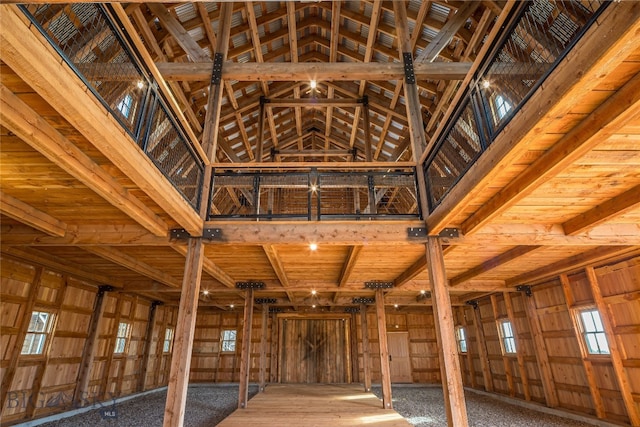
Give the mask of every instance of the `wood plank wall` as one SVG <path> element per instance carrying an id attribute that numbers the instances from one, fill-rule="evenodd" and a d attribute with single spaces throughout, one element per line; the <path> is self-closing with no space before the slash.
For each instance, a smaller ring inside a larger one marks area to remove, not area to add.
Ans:
<path id="1" fill-rule="evenodd" d="M 138 391 L 138 377 L 145 374 L 144 389 L 153 389 L 167 384 L 170 354 L 162 354 L 162 346 L 166 327 L 175 324 L 176 307 L 157 307 L 156 325 L 153 330 L 151 349 L 147 369 L 143 371 L 143 352 L 151 302 L 111 291 L 106 295 L 104 316 L 99 322 L 95 357 L 89 371 L 90 380 L 87 390 L 81 393 L 79 403 L 73 400 L 98 290 L 98 286 L 29 262 L 2 256 L 0 260 L 1 281 L 0 292 L 0 334 L 1 380 L 6 389 L 6 397 L 1 416 L 4 423 L 44 416 L 103 400 L 127 395 Z M 31 314 L 35 310 L 43 310 L 55 314 L 55 325 L 42 355 L 22 355 L 20 352 Z M 131 337 L 123 355 L 113 355 L 118 321 L 131 322 Z"/>
<path id="2" fill-rule="evenodd" d="M 493 392 L 542 403 L 546 401 L 541 371 L 544 365 L 538 364 L 529 315 L 525 306 L 527 297 L 533 299 L 533 309 L 539 323 L 551 375 L 546 386 L 555 388 L 559 407 L 618 422 L 630 423 L 629 412 L 640 411 L 640 256 L 617 264 L 594 269 L 596 281 L 603 298 L 605 310 L 599 310 L 604 323 L 609 322 L 615 335 L 615 342 L 623 370 L 617 373 L 614 367 L 615 355 L 612 348 L 612 355 L 590 355 L 585 352 L 581 334 L 575 331 L 574 310 L 585 308 L 597 308 L 587 269 L 557 278 L 531 288 L 533 294 L 529 297 L 523 292 L 493 295 L 477 302 L 493 384 Z M 469 355 L 460 354 L 465 386 L 485 389 L 478 337 L 473 320 L 476 314 L 471 306 L 456 310 L 456 323 L 467 328 Z M 501 319 L 511 319 L 515 334 L 517 350 L 521 360 L 516 355 L 502 356 L 496 321 Z M 621 383 L 627 386 L 629 393 L 621 391 Z M 507 299 L 512 303 L 512 313 L 507 308 Z"/>

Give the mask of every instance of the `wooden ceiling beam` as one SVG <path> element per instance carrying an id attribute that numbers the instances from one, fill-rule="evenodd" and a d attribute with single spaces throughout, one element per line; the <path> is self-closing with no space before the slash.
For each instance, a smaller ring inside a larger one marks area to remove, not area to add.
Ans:
<path id="1" fill-rule="evenodd" d="M 286 272 L 277 252 L 274 246 L 268 244 L 263 246 L 264 253 L 267 257 L 272 268 L 278 278 L 280 283 L 284 289 L 291 303 L 295 303 L 295 298 L 292 292 L 288 289 L 289 285 L 289 281 Z"/>
<path id="2" fill-rule="evenodd" d="M 167 236 L 168 226 L 165 222 L 120 184 L 106 171 L 98 165 L 80 149 L 61 134 L 51 125 L 8 89 L 0 83 L 0 122 L 33 148 L 120 210 L 157 236 Z M 59 223 L 57 227 L 59 234 L 61 225 Z M 17 219 L 22 221 L 25 217 Z M 51 225 L 56 224 L 56 219 Z"/>
<path id="3" fill-rule="evenodd" d="M 235 281 L 225 272 L 218 266 L 212 260 L 205 256 L 203 262 L 203 271 L 211 276 L 216 280 L 221 283 L 228 288 L 235 289 Z M 177 252 L 186 257 L 188 248 L 184 245 L 175 244 L 171 244 L 171 247 Z"/>
<path id="4" fill-rule="evenodd" d="M 116 249 L 106 246 L 82 246 L 81 248 L 87 252 L 98 256 L 113 263 L 126 268 L 136 273 L 172 287 L 181 288 L 181 281 L 175 278 L 164 271 L 154 267 Z"/>
<path id="5" fill-rule="evenodd" d="M 194 62 L 210 62 L 211 60 L 209 56 L 190 35 L 184 28 L 180 22 L 172 15 L 164 5 L 160 4 L 150 3 L 147 6 L 152 13 L 158 18 L 160 22 L 174 39 L 191 59 Z"/>
<path id="6" fill-rule="evenodd" d="M 405 285 L 410 281 L 420 274 L 427 271 L 427 265 L 426 254 L 423 254 L 410 267 L 394 279 L 394 289 L 398 289 Z"/>
<path id="7" fill-rule="evenodd" d="M 52 236 L 61 237 L 65 235 L 67 226 L 64 222 L 22 201 L 11 196 L 0 190 L 0 213 L 1 213 L 47 234 Z"/>
<path id="8" fill-rule="evenodd" d="M 615 218 L 639 207 L 640 205 L 640 184 L 613 198 L 606 201 L 583 213 L 569 220 L 562 224 L 563 229 L 567 235 L 573 235 L 584 232 L 590 228 L 611 220 Z"/>
<path id="9" fill-rule="evenodd" d="M 516 247 L 488 260 L 469 270 L 450 279 L 449 282 L 449 286 L 453 288 L 476 277 L 489 271 L 500 267 L 516 259 L 531 253 L 540 249 L 542 246 L 516 246 Z"/>
<path id="10" fill-rule="evenodd" d="M 328 81 L 355 81 L 360 80 L 379 81 L 400 80 L 404 78 L 404 70 L 402 64 L 374 62 L 363 63 L 355 62 L 327 62 L 323 63 L 313 62 L 305 62 L 291 63 L 285 62 L 241 63 L 226 61 L 223 66 L 221 78 L 240 81 L 284 81 L 307 82 L 314 78 L 317 82 Z M 157 62 L 156 66 L 166 81 L 208 81 L 211 77 L 212 62 L 208 61 L 198 63 L 176 62 Z M 465 77 L 471 66 L 471 62 L 438 62 L 434 63 L 415 64 L 415 74 L 417 80 L 459 80 Z M 107 64 L 103 67 L 92 64 L 92 76 L 99 77 L 103 75 L 108 78 L 110 68 Z"/>
<path id="11" fill-rule="evenodd" d="M 415 63 L 426 63 L 433 62 L 437 57 L 449 44 L 459 30 L 480 5 L 481 1 L 466 1 L 445 24 L 434 38 L 430 42 L 428 46 L 416 56 Z"/>

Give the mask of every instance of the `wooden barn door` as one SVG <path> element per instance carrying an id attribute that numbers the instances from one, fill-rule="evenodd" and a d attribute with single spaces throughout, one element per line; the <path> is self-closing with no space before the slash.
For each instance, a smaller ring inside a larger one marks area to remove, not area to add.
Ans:
<path id="1" fill-rule="evenodd" d="M 348 381 L 347 373 L 350 368 L 346 342 L 347 338 L 344 319 L 294 319 L 288 318 L 283 320 L 281 338 L 281 352 L 280 381 L 286 383 L 343 383 Z"/>
<path id="2" fill-rule="evenodd" d="M 408 332 L 395 332 L 391 333 L 388 333 L 388 346 L 390 358 L 390 376 L 391 382 L 398 383 L 408 383 L 412 382 L 412 376 L 409 349 Z"/>

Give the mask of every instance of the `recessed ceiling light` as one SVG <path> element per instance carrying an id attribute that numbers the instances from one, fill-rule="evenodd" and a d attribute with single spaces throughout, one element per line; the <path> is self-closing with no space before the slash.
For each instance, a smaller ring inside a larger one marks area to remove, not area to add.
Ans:
<path id="1" fill-rule="evenodd" d="M 317 85 L 317 84 L 316 80 L 312 80 L 311 79 L 310 84 L 311 89 L 316 89 Z"/>
<path id="2" fill-rule="evenodd" d="M 233 309 L 234 308 L 234 304 L 230 304 L 229 307 Z"/>
<path id="3" fill-rule="evenodd" d="M 315 243 L 310 243 L 309 245 L 309 249 L 312 251 L 314 251 L 318 249 L 318 245 Z"/>
<path id="4" fill-rule="evenodd" d="M 487 88 L 489 88 L 491 84 L 490 83 L 488 80 L 483 80 L 482 85 L 482 87 L 486 89 Z"/>
<path id="5" fill-rule="evenodd" d="M 398 308 L 400 306 L 398 304 L 394 304 L 394 308 Z"/>
<path id="6" fill-rule="evenodd" d="M 312 295 L 316 295 L 317 293 L 317 291 L 316 290 L 312 290 L 311 293 Z"/>
<path id="7" fill-rule="evenodd" d="M 206 296 L 209 295 L 209 291 L 207 290 L 205 290 L 201 293 L 204 293 L 202 294 Z"/>
<path id="8" fill-rule="evenodd" d="M 140 89 L 142 89 L 144 86 L 144 82 L 142 81 L 138 81 L 137 83 L 137 87 Z"/>
<path id="9" fill-rule="evenodd" d="M 426 291 L 425 290 L 421 290 L 420 292 L 422 295 L 426 294 Z"/>

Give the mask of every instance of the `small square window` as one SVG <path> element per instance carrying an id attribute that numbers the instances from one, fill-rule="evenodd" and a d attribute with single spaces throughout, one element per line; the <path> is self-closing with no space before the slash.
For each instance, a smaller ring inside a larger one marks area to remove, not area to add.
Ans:
<path id="1" fill-rule="evenodd" d="M 221 352 L 235 352 L 236 346 L 236 330 L 222 330 L 222 335 Z"/>
<path id="2" fill-rule="evenodd" d="M 604 329 L 601 317 L 597 309 L 588 309 L 579 311 L 579 318 L 582 330 L 582 334 L 586 344 L 586 348 L 589 354 L 610 354 L 607 338 Z"/>
<path id="3" fill-rule="evenodd" d="M 132 108 L 133 100 L 132 96 L 128 93 L 120 102 L 116 107 L 118 111 L 120 111 L 125 118 L 129 118 L 130 113 Z"/>
<path id="4" fill-rule="evenodd" d="M 116 339 L 114 353 L 119 354 L 124 353 L 126 346 L 127 341 L 129 337 L 130 329 L 130 325 L 125 322 L 120 322 L 119 325 L 117 334 Z"/>
<path id="5" fill-rule="evenodd" d="M 24 355 L 38 355 L 43 353 L 47 336 L 51 332 L 54 316 L 52 313 L 41 311 L 33 311 L 31 317 L 21 352 Z"/>
<path id="6" fill-rule="evenodd" d="M 458 349 L 460 353 L 467 353 L 467 349 L 466 332 L 464 328 L 465 327 L 459 326 L 456 329 L 456 337 L 458 345 Z"/>
<path id="7" fill-rule="evenodd" d="M 163 352 L 166 353 L 170 353 L 172 349 L 174 330 L 173 328 L 167 328 L 165 331 L 165 336 L 163 346 Z"/>
<path id="8" fill-rule="evenodd" d="M 511 322 L 507 320 L 499 321 L 499 329 L 502 345 L 503 352 L 506 354 L 511 354 L 516 353 L 516 349 L 515 338 Z"/>

